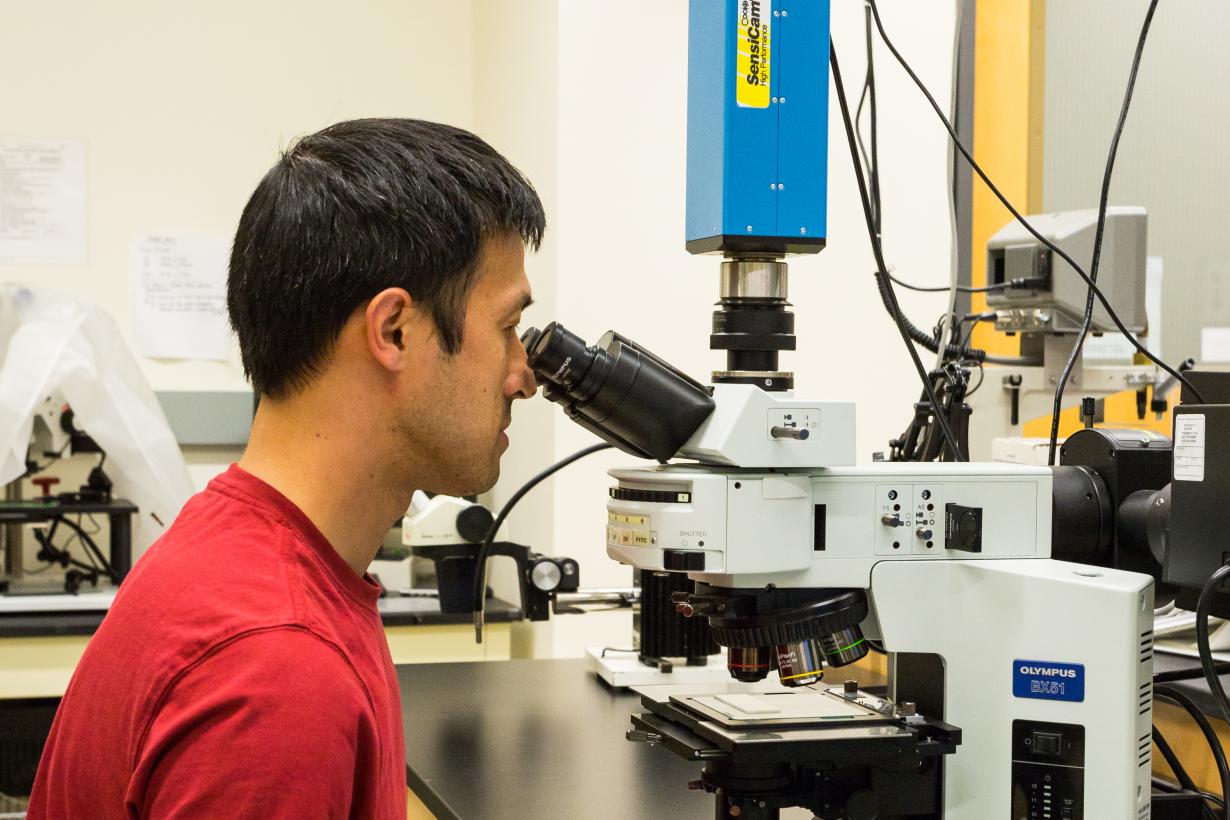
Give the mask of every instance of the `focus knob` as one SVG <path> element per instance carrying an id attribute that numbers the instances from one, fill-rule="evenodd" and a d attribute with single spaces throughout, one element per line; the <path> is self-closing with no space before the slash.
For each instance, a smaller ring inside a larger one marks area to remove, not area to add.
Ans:
<path id="1" fill-rule="evenodd" d="M 494 521 L 491 512 L 479 504 L 475 504 L 464 509 L 456 517 L 456 528 L 458 533 L 465 541 L 473 543 L 480 543 L 484 541 Z"/>
<path id="2" fill-rule="evenodd" d="M 554 562 L 548 559 L 543 559 L 533 565 L 530 574 L 530 579 L 534 586 L 544 592 L 552 592 L 559 587 L 563 577 L 560 567 Z"/>

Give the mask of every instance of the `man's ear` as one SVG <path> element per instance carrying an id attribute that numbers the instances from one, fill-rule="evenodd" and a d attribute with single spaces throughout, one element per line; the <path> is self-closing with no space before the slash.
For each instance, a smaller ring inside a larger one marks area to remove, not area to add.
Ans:
<path id="1" fill-rule="evenodd" d="M 368 349 L 374 358 L 388 370 L 401 371 L 407 365 L 412 323 L 416 317 L 416 306 L 407 291 L 401 288 L 389 288 L 375 295 L 368 304 L 365 313 L 365 330 Z"/>

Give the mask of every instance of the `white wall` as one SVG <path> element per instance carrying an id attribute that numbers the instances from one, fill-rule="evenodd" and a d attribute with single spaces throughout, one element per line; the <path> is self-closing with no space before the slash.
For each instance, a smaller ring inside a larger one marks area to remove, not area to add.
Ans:
<path id="1" fill-rule="evenodd" d="M 403 2 L 253 4 L 231 1 L 191 6 L 136 0 L 122 4 L 77 4 L 70 13 L 35 4 L 8 7 L 0 34 L 0 72 L 23 80 L 0 84 L 0 136 L 82 139 L 88 143 L 89 259 L 84 267 L 0 268 L 0 278 L 36 279 L 96 301 L 112 311 L 127 330 L 127 246 L 132 233 L 175 229 L 231 236 L 242 205 L 280 146 L 327 123 L 354 116 L 401 115 L 437 119 L 478 131 L 531 177 L 548 207 L 548 242 L 527 265 L 538 303 L 525 318 L 538 326 L 556 318 L 591 340 L 615 327 L 703 380 L 722 360 L 708 349 L 709 319 L 717 293 L 717 258 L 689 256 L 683 249 L 687 4 L 681 0 L 656 5 L 652 25 L 620 4 L 590 0 Z M 804 394 L 859 402 L 859 453 L 865 459 L 904 427 L 919 387 L 901 342 L 879 303 L 871 273 L 873 267 L 835 103 L 830 112 L 829 248 L 817 256 L 790 260 L 800 350 L 782 357 Z M 900 275 L 925 283 L 945 283 L 949 267 L 944 134 L 882 49 L 878 61 L 886 250 Z M 627 585 L 631 572 L 604 556 L 606 468 L 631 461 L 623 455 L 601 454 L 575 466 L 527 497 L 510 520 L 509 538 L 580 559 L 585 586 Z M 491 497 L 498 505 L 540 468 L 593 440 L 550 404 L 537 400 L 517 404 L 501 482 Z M 950 95 L 952 8 L 886 0 L 880 3 L 886 24 L 943 105 Z M 588 643 L 628 645 L 631 622 L 627 612 L 554 619 L 529 633 L 524 652 L 574 656 Z M 228 363 L 142 361 L 154 389 L 237 389 L 244 383 L 235 357 Z M 863 76 L 862 3 L 837 0 L 832 26 L 852 98 Z M 902 295 L 902 304 L 920 326 L 929 326 L 945 307 L 939 297 Z M 197 454 L 194 475 L 201 482 L 224 456 Z M 506 572 L 496 588 L 510 595 Z"/>
<path id="2" fill-rule="evenodd" d="M 232 238 L 242 206 L 283 145 L 334 121 L 359 116 L 392 115 L 418 116 L 469 126 L 473 122 L 471 3 L 379 0 L 340 4 L 326 1 L 254 3 L 231 0 L 193 4 L 129 0 L 122 3 L 5 3 L 0 43 L 0 137 L 85 140 L 87 152 L 88 256 L 86 265 L 68 267 L 0 266 L 0 278 L 40 282 L 101 304 L 128 334 L 128 244 L 132 234 L 183 230 Z M 228 362 L 141 361 L 155 390 L 216 390 L 245 388 L 236 350 Z"/>
<path id="3" fill-rule="evenodd" d="M 683 248 L 686 87 L 687 3 L 658 3 L 651 26 L 619 4 L 560 0 L 534 6 L 544 25 L 530 18 L 505 32 L 522 45 L 497 57 L 506 69 L 516 70 L 519 58 L 541 61 L 555 33 L 558 64 L 529 76 L 522 88 L 543 139 L 536 162 L 552 151 L 550 228 L 552 258 L 533 281 L 537 292 L 552 281 L 555 314 L 537 311 L 535 322 L 556 318 L 591 341 L 614 327 L 702 380 L 722 364 L 722 355 L 708 351 L 709 320 L 717 293 L 717 257 L 690 257 Z M 880 304 L 872 275 L 873 266 L 835 99 L 830 112 L 829 247 L 816 257 L 791 259 L 791 301 L 795 304 L 799 350 L 782 358 L 785 368 L 795 370 L 800 394 L 857 401 L 859 457 L 865 460 L 903 429 L 921 388 L 899 337 Z M 946 196 L 946 135 L 884 50 L 877 54 L 886 253 L 900 275 L 919 283 L 947 282 L 951 244 Z M 550 525 L 547 504 L 512 518 L 513 537 L 533 537 L 538 547 L 579 558 L 586 586 L 628 585 L 631 571 L 604 557 L 606 468 L 633 461 L 622 454 L 602 453 L 569 468 L 550 487 Z M 950 99 L 953 12 L 950 7 L 887 0 L 880 4 L 887 28 L 943 105 Z M 532 474 L 523 458 L 538 468 L 595 440 L 557 412 L 544 421 L 542 404 L 517 410 L 514 440 L 532 431 L 534 446 L 511 450 L 497 498 L 516 489 L 511 476 Z M 556 655 L 578 655 L 586 644 L 628 645 L 630 622 L 626 612 L 555 620 L 551 646 Z M 864 69 L 862 3 L 837 2 L 832 29 L 851 97 L 856 97 Z M 945 307 L 941 297 L 903 297 L 901 303 L 919 326 L 930 327 Z M 537 113 L 555 89 L 554 121 Z M 475 55 L 480 67 L 489 53 L 480 43 Z M 492 11 L 482 5 L 479 20 Z"/>
<path id="4" fill-rule="evenodd" d="M 0 138 L 82 140 L 87 152 L 87 260 L 83 266 L 0 265 L 0 279 L 39 283 L 96 303 L 112 313 L 130 345 L 128 243 L 134 234 L 179 231 L 232 238 L 243 204 L 283 146 L 332 122 L 358 116 L 402 115 L 441 120 L 469 128 L 473 123 L 472 7 L 469 2 L 369 0 L 344 4 L 315 0 L 305 2 L 247 3 L 236 0 L 193 4 L 130 0 L 121 3 L 5 4 L 0 33 Z M 228 362 L 138 359 L 154 390 L 237 390 L 247 388 L 234 344 Z M 186 454 L 193 483 L 199 488 L 240 454 L 231 448 L 191 448 Z"/>

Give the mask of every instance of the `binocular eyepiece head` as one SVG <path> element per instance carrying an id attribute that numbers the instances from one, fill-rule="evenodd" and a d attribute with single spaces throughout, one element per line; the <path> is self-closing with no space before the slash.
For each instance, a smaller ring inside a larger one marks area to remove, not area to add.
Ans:
<path id="1" fill-rule="evenodd" d="M 571 419 L 628 454 L 663 461 L 671 459 L 709 416 L 714 406 L 711 390 L 625 337 L 609 331 L 593 346 L 554 321 L 542 329 L 530 328 L 521 336 L 530 366 L 543 386 L 543 396 L 561 405 Z"/>

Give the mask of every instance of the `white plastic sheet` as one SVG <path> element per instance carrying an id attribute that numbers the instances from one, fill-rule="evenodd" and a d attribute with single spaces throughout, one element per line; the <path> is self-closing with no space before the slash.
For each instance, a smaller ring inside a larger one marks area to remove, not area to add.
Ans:
<path id="1" fill-rule="evenodd" d="M 133 560 L 169 526 L 194 490 L 183 457 L 157 399 L 111 317 L 100 308 L 41 287 L 18 283 L 0 284 L 0 353 L 4 354 L 0 375 L 0 485 L 23 475 L 35 408 L 44 397 L 58 391 L 74 410 L 74 424 L 95 440 L 107 454 L 104 469 L 114 483 L 114 496 L 131 500 L 138 508 L 133 527 Z"/>

